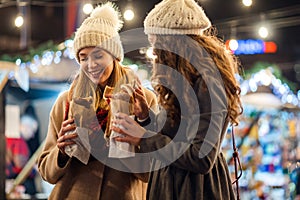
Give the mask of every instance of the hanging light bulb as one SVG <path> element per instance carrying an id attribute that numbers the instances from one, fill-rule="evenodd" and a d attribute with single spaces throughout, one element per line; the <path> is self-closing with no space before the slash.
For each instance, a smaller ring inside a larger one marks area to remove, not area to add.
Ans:
<path id="1" fill-rule="evenodd" d="M 15 22 L 15 26 L 19 28 L 20 27 L 24 24 L 24 19 L 22 15 L 18 15 L 15 19 L 14 24 Z"/>
<path id="2" fill-rule="evenodd" d="M 245 6 L 250 7 L 252 4 L 252 0 L 244 0 L 242 1 Z"/>
<path id="3" fill-rule="evenodd" d="M 93 5 L 90 3 L 86 3 L 85 5 L 84 3 L 83 10 L 84 14 L 89 15 L 93 10 Z"/>
<path id="4" fill-rule="evenodd" d="M 130 8 L 129 8 L 125 10 L 124 15 L 124 19 L 127 21 L 131 21 L 134 17 L 134 13 L 132 9 Z"/>
<path id="5" fill-rule="evenodd" d="M 258 32 L 260 37 L 265 38 L 267 38 L 269 34 L 269 32 L 267 28 L 263 26 L 259 28 Z"/>

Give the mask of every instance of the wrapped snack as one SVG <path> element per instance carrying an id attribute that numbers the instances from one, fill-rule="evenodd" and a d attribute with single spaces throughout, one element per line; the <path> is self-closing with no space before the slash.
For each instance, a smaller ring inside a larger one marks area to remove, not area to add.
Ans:
<path id="1" fill-rule="evenodd" d="M 111 116 L 115 116 L 116 113 L 121 112 L 130 115 L 132 114 L 133 106 L 133 94 L 134 90 L 132 86 L 129 84 L 125 84 L 121 85 L 121 90 L 113 95 L 113 97 L 110 102 L 111 114 Z M 112 131 L 109 138 L 109 157 L 117 158 L 121 158 L 134 157 L 135 155 L 134 148 L 135 150 L 134 146 L 124 142 L 119 142 L 114 140 L 115 137 L 122 137 L 124 136 L 120 134 L 113 131 Z"/>
<path id="2" fill-rule="evenodd" d="M 88 162 L 91 149 L 90 143 L 89 140 L 89 136 L 92 132 L 91 128 L 91 124 L 97 122 L 96 124 L 98 123 L 97 116 L 96 118 L 95 112 L 92 105 L 93 101 L 92 102 L 92 97 L 82 98 L 75 97 L 70 103 L 70 113 L 74 118 L 74 123 L 75 123 L 77 128 L 76 128 L 74 132 L 70 132 L 65 134 L 70 134 L 76 132 L 79 136 L 73 140 L 77 143 L 75 144 L 65 147 L 65 152 L 71 157 L 75 157 L 83 163 L 86 164 Z"/>

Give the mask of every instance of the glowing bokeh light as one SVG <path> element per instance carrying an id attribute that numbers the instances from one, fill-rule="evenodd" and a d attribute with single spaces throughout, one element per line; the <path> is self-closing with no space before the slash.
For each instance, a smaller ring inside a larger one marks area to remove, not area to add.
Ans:
<path id="1" fill-rule="evenodd" d="M 258 31 L 260 37 L 265 38 L 267 38 L 269 34 L 269 32 L 267 28 L 265 27 L 260 27 Z"/>
<path id="2" fill-rule="evenodd" d="M 239 45 L 237 41 L 238 40 L 232 39 L 229 41 L 229 46 L 230 50 L 234 51 L 238 49 Z"/>
<path id="3" fill-rule="evenodd" d="M 242 1 L 245 7 L 246 5 L 248 7 L 252 5 L 252 0 L 244 0 Z"/>
<path id="4" fill-rule="evenodd" d="M 126 21 L 130 21 L 134 18 L 134 14 L 133 10 L 129 9 L 127 9 L 124 13 L 124 18 Z"/>
<path id="5" fill-rule="evenodd" d="M 18 15 L 15 20 L 15 25 L 16 27 L 20 27 L 24 24 L 24 20 L 23 16 L 19 15 Z"/>
<path id="6" fill-rule="evenodd" d="M 92 4 L 88 3 L 86 3 L 83 7 L 83 11 L 86 15 L 90 14 L 93 10 L 93 8 Z"/>

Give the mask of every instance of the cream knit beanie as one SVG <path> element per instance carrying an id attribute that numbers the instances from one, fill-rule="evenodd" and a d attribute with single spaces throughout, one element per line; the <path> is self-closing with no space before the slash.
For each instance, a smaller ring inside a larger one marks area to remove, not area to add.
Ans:
<path id="1" fill-rule="evenodd" d="M 203 32 L 205 30 L 211 26 L 211 22 L 207 17 L 203 9 L 193 0 L 163 0 L 154 7 L 149 13 L 144 21 L 145 34 L 174 34 L 181 35 L 186 34 L 201 35 Z"/>
<path id="2" fill-rule="evenodd" d="M 123 22 L 120 18 L 120 14 L 116 8 L 115 5 L 108 1 L 107 3 L 97 6 L 93 11 L 89 17 L 84 20 L 82 24 L 78 29 L 75 34 L 74 41 L 74 46 L 73 46 L 76 59 L 79 63 L 79 58 L 78 56 L 79 52 L 82 48 L 89 47 L 99 47 L 104 49 L 110 53 L 120 61 L 122 61 L 124 56 L 122 44 L 120 38 L 118 31 L 122 28 Z"/>

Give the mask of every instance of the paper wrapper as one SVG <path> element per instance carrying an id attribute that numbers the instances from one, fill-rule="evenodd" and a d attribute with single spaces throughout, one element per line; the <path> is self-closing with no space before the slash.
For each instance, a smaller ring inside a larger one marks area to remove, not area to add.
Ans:
<path id="1" fill-rule="evenodd" d="M 119 142 L 114 140 L 114 138 L 119 136 L 122 137 L 124 136 L 120 134 L 113 131 L 112 131 L 110 136 L 109 139 L 109 154 L 108 156 L 112 158 L 124 158 L 133 157 L 135 156 L 134 145 L 124 142 Z M 122 98 L 120 99 L 112 99 L 110 103 L 112 117 L 114 117 L 116 113 L 120 112 L 128 114 L 130 114 L 130 105 L 129 101 L 130 97 L 127 93 L 127 98 L 126 95 L 119 96 Z"/>
<path id="2" fill-rule="evenodd" d="M 76 144 L 70 145 L 65 147 L 65 153 L 70 157 L 75 157 L 80 161 L 85 164 L 89 163 L 88 162 L 91 150 L 91 148 L 89 140 L 89 130 L 85 128 L 79 127 L 77 127 L 74 132 L 69 132 L 65 134 L 70 134 L 76 132 L 78 135 L 78 137 L 72 140 L 77 143 Z"/>
<path id="3" fill-rule="evenodd" d="M 72 140 L 76 143 L 65 147 L 65 153 L 71 157 L 75 157 L 80 161 L 85 164 L 87 164 L 89 159 L 91 150 L 91 146 L 89 140 L 89 136 L 92 132 L 93 131 L 89 129 L 91 122 L 93 122 L 98 121 L 94 110 L 92 106 L 92 97 L 80 98 L 76 98 L 74 97 L 72 101 L 70 103 L 70 116 L 74 118 L 74 122 L 77 128 L 73 131 L 65 134 L 77 133 L 78 135 L 79 136 Z"/>

